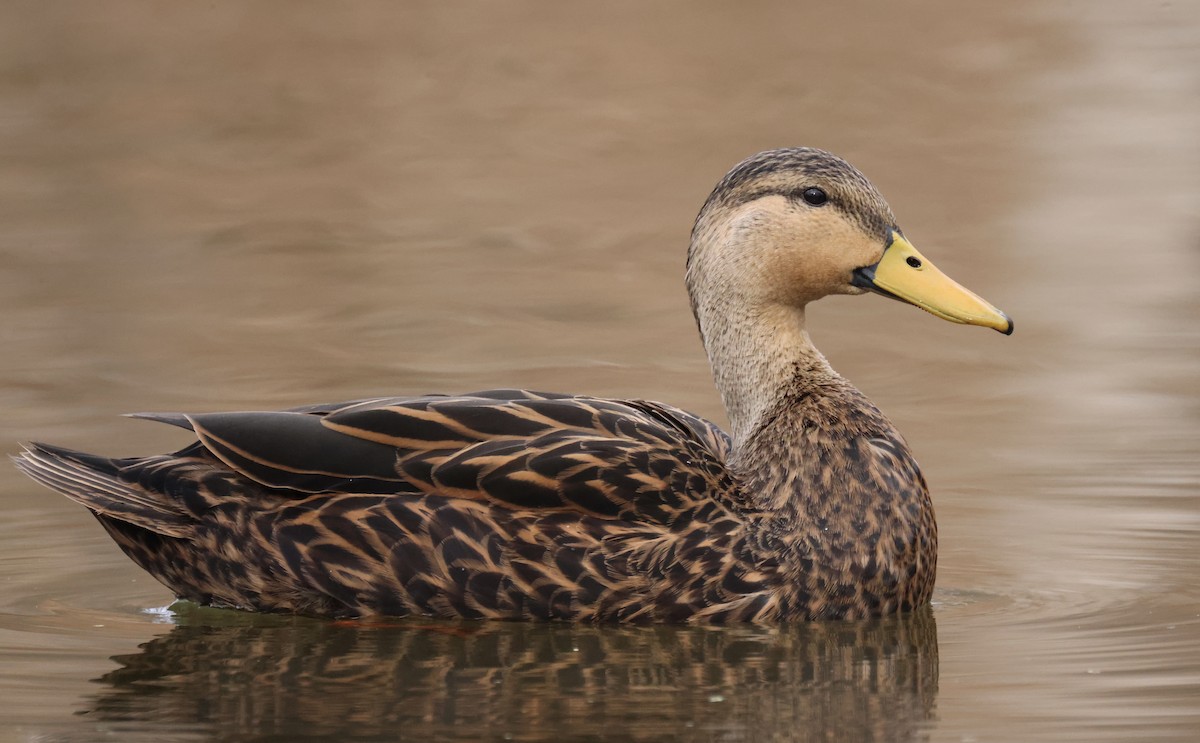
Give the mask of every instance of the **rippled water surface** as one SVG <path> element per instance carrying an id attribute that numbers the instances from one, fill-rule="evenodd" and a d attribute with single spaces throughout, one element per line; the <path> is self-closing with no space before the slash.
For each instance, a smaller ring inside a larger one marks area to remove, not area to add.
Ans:
<path id="1" fill-rule="evenodd" d="M 865 6 L 813 2 L 600 4 L 5 3 L 0 9 L 0 436 L 8 453 L 29 438 L 118 455 L 162 451 L 185 443 L 182 432 L 116 417 L 125 411 L 272 408 L 363 396 L 515 386 L 663 400 L 724 420 L 682 289 L 682 260 L 692 219 L 714 181 L 741 157 L 767 147 L 805 143 L 839 151 L 864 170 L 888 196 L 908 236 L 945 270 L 1011 313 L 1015 336 L 952 325 L 878 297 L 829 299 L 810 312 L 812 335 L 834 364 L 886 410 L 911 442 L 933 486 L 941 533 L 940 578 L 932 610 L 886 621 L 773 627 L 586 627 L 464 623 L 343 624 L 174 606 L 163 588 L 128 562 L 83 509 L 0 468 L 0 741 L 147 740 L 1191 741 L 1200 738 L 1200 14 L 1195 3 L 932 3 Z"/>

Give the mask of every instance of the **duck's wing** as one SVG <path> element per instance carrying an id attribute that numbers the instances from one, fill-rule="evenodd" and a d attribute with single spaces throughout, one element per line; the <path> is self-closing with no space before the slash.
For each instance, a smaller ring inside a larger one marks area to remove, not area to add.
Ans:
<path id="1" fill-rule="evenodd" d="M 234 471 L 280 494 L 352 493 L 433 495 L 487 502 L 493 506 L 520 511 L 575 511 L 602 518 L 666 522 L 679 513 L 711 499 L 732 506 L 737 485 L 725 465 L 730 439 L 715 425 L 673 407 L 646 401 L 623 401 L 512 390 L 494 390 L 458 396 L 382 398 L 274 412 L 138 415 L 194 430 L 202 447 Z M 196 455 L 195 446 L 179 454 Z"/>

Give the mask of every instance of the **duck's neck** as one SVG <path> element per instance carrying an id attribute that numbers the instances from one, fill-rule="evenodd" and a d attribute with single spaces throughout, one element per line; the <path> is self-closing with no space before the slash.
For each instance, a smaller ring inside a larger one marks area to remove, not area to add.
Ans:
<path id="1" fill-rule="evenodd" d="M 884 441 L 906 468 L 913 465 L 906 444 L 885 416 L 842 376 L 835 372 L 807 334 L 803 309 L 780 308 L 723 315 L 718 331 L 705 335 L 711 363 L 730 419 L 733 445 L 728 464 L 746 486 L 744 491 L 755 508 L 778 513 L 800 510 L 814 513 L 851 494 L 860 499 L 873 493 L 882 498 L 891 496 L 874 488 L 852 487 L 846 483 L 870 481 L 872 475 L 864 468 L 877 457 L 869 441 Z"/>
<path id="2" fill-rule="evenodd" d="M 804 308 L 770 304 L 764 307 L 745 306 L 723 312 L 720 321 L 707 326 L 701 317 L 701 326 L 716 383 L 729 418 L 735 455 L 744 452 L 758 433 L 767 427 L 799 377 L 819 384 L 828 381 L 844 382 L 812 343 L 805 326 Z"/>
<path id="3" fill-rule="evenodd" d="M 730 420 L 734 444 L 727 463 L 738 484 L 737 497 L 753 527 L 753 538 L 787 583 L 780 600 L 805 605 L 810 616 L 862 616 L 864 602 L 872 603 L 871 612 L 887 613 L 927 603 L 936 573 L 936 527 L 927 487 L 902 437 L 870 401 L 832 369 L 807 336 L 803 309 L 727 302 L 721 314 L 705 318 L 705 304 L 695 305 L 712 365 Z"/>

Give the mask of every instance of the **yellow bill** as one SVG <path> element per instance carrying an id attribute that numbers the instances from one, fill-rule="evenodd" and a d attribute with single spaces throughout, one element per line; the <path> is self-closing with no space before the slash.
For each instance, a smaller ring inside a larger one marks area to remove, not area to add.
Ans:
<path id="1" fill-rule="evenodd" d="M 1013 333 L 1013 322 L 1007 315 L 947 276 L 917 251 L 915 247 L 897 232 L 893 231 L 890 242 L 878 264 L 855 270 L 854 285 L 907 302 L 949 321 L 992 328 L 1007 335 Z"/>

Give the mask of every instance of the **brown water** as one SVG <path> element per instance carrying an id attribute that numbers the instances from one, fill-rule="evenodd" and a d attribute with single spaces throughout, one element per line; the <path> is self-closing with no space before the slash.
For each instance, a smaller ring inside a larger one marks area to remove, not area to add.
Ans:
<path id="1" fill-rule="evenodd" d="M 567 4 L 5 3 L 0 14 L 0 441 L 43 440 L 115 454 L 155 453 L 184 443 L 181 432 L 116 417 L 122 411 L 269 408 L 364 396 L 514 386 L 663 400 L 724 420 L 682 291 L 682 259 L 692 218 L 714 181 L 739 158 L 772 145 L 816 144 L 846 155 L 876 181 L 923 252 L 1016 318 L 1014 337 L 952 325 L 879 298 L 830 299 L 809 323 L 831 361 L 886 410 L 912 443 L 934 488 L 943 543 L 933 611 L 884 622 L 724 629 L 442 624 L 366 627 L 176 606 L 163 588 L 128 562 L 83 510 L 0 467 L 0 740 L 675 740 L 1192 741 L 1200 737 L 1200 6 L 1187 2 L 918 3 Z"/>

